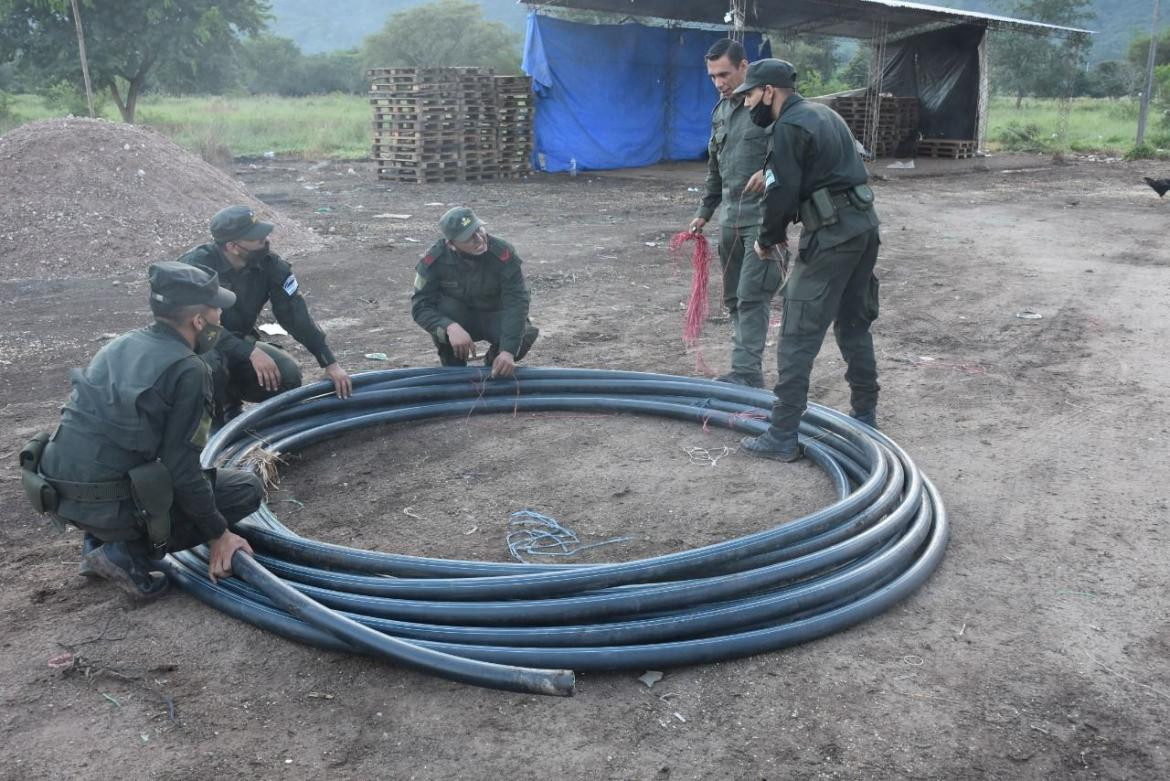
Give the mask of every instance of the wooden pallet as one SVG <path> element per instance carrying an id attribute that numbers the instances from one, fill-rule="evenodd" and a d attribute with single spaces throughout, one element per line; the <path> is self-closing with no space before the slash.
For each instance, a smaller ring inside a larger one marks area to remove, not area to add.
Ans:
<path id="1" fill-rule="evenodd" d="M 918 156 L 955 159 L 973 158 L 977 152 L 977 145 L 975 140 L 963 139 L 933 139 L 922 139 L 917 143 L 916 150 Z"/>

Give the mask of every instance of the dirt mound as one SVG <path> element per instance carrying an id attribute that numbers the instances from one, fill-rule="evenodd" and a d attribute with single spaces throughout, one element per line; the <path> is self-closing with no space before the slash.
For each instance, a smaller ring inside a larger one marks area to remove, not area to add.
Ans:
<path id="1" fill-rule="evenodd" d="M 322 247 L 322 238 L 248 195 L 242 184 L 150 129 L 103 120 L 70 118 L 26 124 L 0 137 L 0 278 L 94 277 L 143 269 L 152 261 L 174 257 L 194 245 L 208 240 L 208 222 L 211 215 L 228 204 L 247 204 L 278 225 L 275 244 L 286 257 Z"/>

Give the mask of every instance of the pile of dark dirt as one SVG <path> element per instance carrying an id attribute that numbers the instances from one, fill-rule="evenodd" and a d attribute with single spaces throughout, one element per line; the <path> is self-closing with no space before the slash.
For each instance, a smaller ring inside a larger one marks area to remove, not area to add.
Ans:
<path id="1" fill-rule="evenodd" d="M 246 204 L 278 225 L 275 245 L 284 256 L 321 248 L 323 239 L 248 195 L 242 184 L 151 129 L 103 120 L 71 118 L 28 123 L 0 137 L 0 277 L 9 279 L 105 276 L 142 269 L 155 260 L 172 258 L 193 245 L 207 241 L 210 215 L 227 205 Z"/>

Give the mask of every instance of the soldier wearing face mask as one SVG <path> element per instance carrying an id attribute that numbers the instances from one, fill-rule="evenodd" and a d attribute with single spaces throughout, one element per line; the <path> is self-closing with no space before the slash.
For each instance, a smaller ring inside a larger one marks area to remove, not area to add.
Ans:
<path id="1" fill-rule="evenodd" d="M 289 264 L 271 250 L 269 238 L 274 228 L 273 224 L 258 219 L 253 210 L 245 206 L 231 206 L 212 216 L 210 229 L 214 243 L 204 244 L 184 254 L 179 260 L 186 263 L 203 265 L 218 273 L 221 284 L 236 293 L 237 303 L 223 312 L 223 333 L 214 350 L 204 357 L 212 369 L 218 424 L 240 413 L 244 401 L 259 402 L 302 384 L 301 371 L 294 359 L 279 347 L 260 340 L 256 322 L 265 305 L 270 303 L 277 322 L 315 357 L 331 381 L 339 398 L 348 398 L 352 389 L 351 380 L 328 347 L 325 334 L 313 320 L 300 290 L 300 285 Z"/>
<path id="2" fill-rule="evenodd" d="M 798 221 L 802 224 L 798 257 L 782 287 L 784 306 L 778 350 L 778 375 L 770 427 L 763 435 L 743 439 L 742 448 L 749 453 L 782 461 L 795 461 L 803 455 L 797 432 L 805 410 L 812 367 L 830 325 L 847 368 L 845 375 L 851 394 L 851 416 L 874 427 L 880 387 L 870 326 L 879 315 L 879 283 L 873 273 L 880 245 L 879 222 L 865 166 L 858 154 L 855 140 L 843 119 L 828 107 L 805 99 L 796 91 L 796 72 L 791 63 L 774 58 L 752 62 L 738 90 L 758 127 L 771 126 L 772 144 L 765 171 L 766 193 L 763 204 L 763 222 L 755 247 L 759 257 L 771 256 L 786 242 L 788 225 Z"/>
<path id="3" fill-rule="evenodd" d="M 486 232 L 483 224 L 468 207 L 456 207 L 444 214 L 438 224 L 443 237 L 430 247 L 417 266 L 412 299 L 412 316 L 416 323 L 431 335 L 443 366 L 465 366 L 468 358 L 476 357 L 476 341 L 487 341 L 489 346 L 483 364 L 492 368 L 492 376 L 512 377 L 516 362 L 523 358 L 540 333 L 528 320 L 530 299 L 521 268 L 521 260 L 510 244 Z"/>
<path id="4" fill-rule="evenodd" d="M 228 527 L 258 509 L 264 485 L 254 473 L 236 469 L 203 470 L 199 461 L 211 423 L 210 372 L 194 351 L 212 343 L 222 309 L 234 305 L 236 296 L 219 286 L 216 274 L 208 269 L 171 261 L 153 264 L 149 272 L 152 325 L 122 334 L 100 350 L 86 369 L 70 372 L 72 393 L 63 408 L 60 422 L 53 434 L 39 434 L 20 451 L 21 481 L 34 508 L 51 516 L 60 529 L 72 524 L 83 531 L 81 575 L 108 579 L 130 594 L 148 599 L 164 592 L 168 582 L 157 566 L 158 557 L 203 543 L 209 544 L 209 575 L 213 580 L 231 574 L 231 558 L 237 550 L 252 552 L 247 542 Z"/>

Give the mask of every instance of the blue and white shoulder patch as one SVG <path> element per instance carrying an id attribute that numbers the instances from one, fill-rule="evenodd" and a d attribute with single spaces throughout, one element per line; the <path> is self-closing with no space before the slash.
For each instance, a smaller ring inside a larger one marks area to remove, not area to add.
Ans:
<path id="1" fill-rule="evenodd" d="M 299 284 L 294 274 L 290 274 L 283 283 L 282 287 L 285 293 L 290 296 L 294 295 L 299 290 Z"/>

